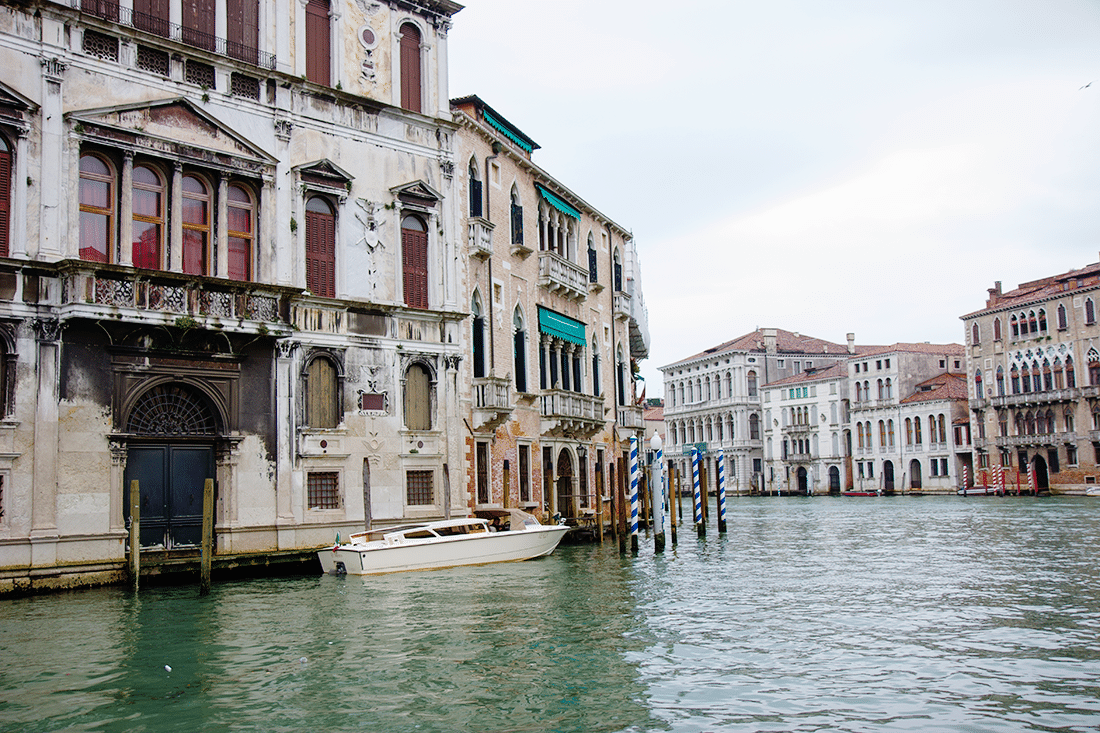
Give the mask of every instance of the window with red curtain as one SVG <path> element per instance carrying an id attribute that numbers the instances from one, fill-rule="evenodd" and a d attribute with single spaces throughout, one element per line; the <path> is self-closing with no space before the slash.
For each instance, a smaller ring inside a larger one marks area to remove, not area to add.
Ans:
<path id="1" fill-rule="evenodd" d="M 183 177 L 182 186 L 183 270 L 186 274 L 199 275 L 208 274 L 209 248 L 211 230 L 210 221 L 211 203 L 209 189 L 205 182 L 195 176 L 188 175 Z"/>
<path id="2" fill-rule="evenodd" d="M 12 158 L 11 147 L 5 138 L 0 134 L 0 256 L 9 256 L 10 251 L 11 203 Z"/>
<path id="3" fill-rule="evenodd" d="M 136 267 L 148 269 L 162 269 L 161 257 L 164 226 L 164 213 L 165 187 L 161 176 L 154 170 L 146 166 L 135 166 L 132 177 L 133 217 L 132 261 Z"/>
<path id="4" fill-rule="evenodd" d="M 307 203 L 306 212 L 306 265 L 307 287 L 314 295 L 324 297 L 335 297 L 335 216 L 331 205 L 322 197 L 311 197 Z"/>
<path id="5" fill-rule="evenodd" d="M 306 77 L 308 81 L 327 86 L 330 85 L 331 57 L 330 5 L 328 0 L 309 0 L 306 6 Z"/>
<path id="6" fill-rule="evenodd" d="M 80 210 L 79 255 L 82 260 L 105 263 L 109 261 L 109 255 L 112 243 L 114 192 L 114 172 L 107 162 L 96 155 L 86 154 L 81 156 L 79 164 L 79 204 Z"/>
<path id="7" fill-rule="evenodd" d="M 252 279 L 252 258 L 254 235 L 254 205 L 252 197 L 246 189 L 237 185 L 230 185 L 227 190 L 228 240 L 227 274 L 230 279 L 247 281 Z"/>
<path id="8" fill-rule="evenodd" d="M 407 23 L 401 26 L 400 55 L 401 93 L 401 107 L 408 110 L 418 112 L 422 112 L 421 53 L 420 48 L 422 39 L 419 29 L 411 23 Z"/>
<path id="9" fill-rule="evenodd" d="M 427 229 L 423 221 L 412 215 L 404 217 L 402 224 L 402 235 L 404 286 L 405 303 L 410 307 L 425 309 L 429 307 L 428 296 L 428 275 L 427 256 L 428 250 Z"/>

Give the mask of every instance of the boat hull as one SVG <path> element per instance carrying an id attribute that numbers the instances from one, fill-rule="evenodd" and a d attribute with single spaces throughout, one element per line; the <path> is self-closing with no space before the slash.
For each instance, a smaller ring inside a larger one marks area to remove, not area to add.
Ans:
<path id="1" fill-rule="evenodd" d="M 385 545 L 379 541 L 358 545 L 342 545 L 318 551 L 318 556 L 324 572 L 366 575 L 521 561 L 549 555 L 554 551 L 569 528 L 564 526 L 540 526 L 520 530 L 420 540 L 406 540 L 400 544 Z"/>

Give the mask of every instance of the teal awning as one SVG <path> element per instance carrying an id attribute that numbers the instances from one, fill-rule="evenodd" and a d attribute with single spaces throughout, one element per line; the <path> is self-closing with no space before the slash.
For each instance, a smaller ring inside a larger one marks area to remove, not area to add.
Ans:
<path id="1" fill-rule="evenodd" d="M 538 305 L 539 330 L 544 333 L 582 346 L 587 346 L 584 323 L 542 307 Z"/>
<path id="2" fill-rule="evenodd" d="M 486 123 L 500 132 L 515 143 L 522 149 L 529 153 L 533 152 L 534 146 L 529 142 L 521 138 L 503 123 L 497 120 L 486 110 L 482 110 L 482 116 Z"/>
<path id="3" fill-rule="evenodd" d="M 577 219 L 581 218 L 580 212 L 562 199 L 542 186 L 535 184 L 539 193 L 549 204 L 562 213 Z"/>

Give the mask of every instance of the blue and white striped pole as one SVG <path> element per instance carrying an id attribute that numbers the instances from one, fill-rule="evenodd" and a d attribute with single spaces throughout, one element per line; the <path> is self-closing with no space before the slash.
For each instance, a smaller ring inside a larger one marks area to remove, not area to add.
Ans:
<path id="1" fill-rule="evenodd" d="M 699 537 L 704 537 L 706 532 L 702 516 L 702 509 L 700 483 L 700 455 L 698 449 L 693 449 L 692 454 L 692 467 L 694 511 L 694 519 Z"/>
<path id="2" fill-rule="evenodd" d="M 630 436 L 630 484 L 631 488 L 630 503 L 630 527 L 631 549 L 632 553 L 637 554 L 638 550 L 639 504 L 638 486 L 639 482 L 638 451 L 638 441 L 636 436 Z"/>
<path id="3" fill-rule="evenodd" d="M 717 458 L 718 494 L 718 530 L 721 535 L 727 532 L 726 518 L 726 486 L 725 473 L 724 450 L 719 450 Z"/>
<path id="4" fill-rule="evenodd" d="M 655 430 L 650 442 L 650 447 L 655 453 L 655 458 L 651 470 L 651 505 L 653 509 L 654 537 L 654 545 L 655 553 L 663 553 L 665 546 L 665 518 L 666 514 L 665 495 L 665 484 L 663 458 L 663 442 Z"/>

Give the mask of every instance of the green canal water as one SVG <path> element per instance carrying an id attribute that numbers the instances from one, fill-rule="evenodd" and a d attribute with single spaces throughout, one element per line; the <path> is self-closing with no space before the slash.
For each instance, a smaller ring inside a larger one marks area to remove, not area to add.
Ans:
<path id="1" fill-rule="evenodd" d="M 199 599 L 196 587 L 94 590 L 0 602 L 0 730 L 7 731 L 993 731 L 1095 731 L 1100 723 L 1100 500 L 1081 498 L 815 498 L 731 499 L 728 535 L 681 533 L 678 546 L 657 557 L 644 536 L 638 557 L 620 556 L 616 546 L 566 546 L 549 558 L 526 563 L 368 578 L 320 576 L 216 584 L 210 596 Z"/>

